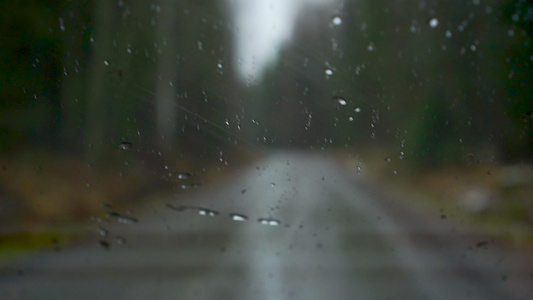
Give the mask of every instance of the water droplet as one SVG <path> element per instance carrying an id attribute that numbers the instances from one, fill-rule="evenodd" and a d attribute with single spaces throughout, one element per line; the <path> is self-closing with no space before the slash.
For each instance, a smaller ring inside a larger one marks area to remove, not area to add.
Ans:
<path id="1" fill-rule="evenodd" d="M 101 217 L 95 216 L 90 216 L 90 219 L 93 221 L 100 223 L 104 221 Z"/>
<path id="2" fill-rule="evenodd" d="M 106 228 L 98 227 L 97 230 L 98 235 L 102 237 L 106 237 L 108 234 L 108 230 L 104 229 Z"/>
<path id="3" fill-rule="evenodd" d="M 188 184 L 182 184 L 180 187 L 183 189 L 190 189 L 199 187 L 202 185 L 199 183 L 192 183 Z"/>
<path id="4" fill-rule="evenodd" d="M 131 224 L 139 222 L 137 221 L 139 220 L 135 218 L 127 215 L 116 212 L 111 212 L 106 215 L 110 218 L 114 218 L 115 219 L 120 223 L 127 224 Z"/>
<path id="5" fill-rule="evenodd" d="M 181 212 L 187 210 L 193 210 L 197 211 L 199 215 L 205 216 L 209 216 L 213 217 L 218 215 L 220 213 L 217 211 L 213 210 L 195 206 L 191 206 L 183 205 L 175 206 L 171 204 L 166 204 L 167 208 Z"/>
<path id="6" fill-rule="evenodd" d="M 117 244 L 122 245 L 126 244 L 126 240 L 122 237 L 121 236 L 117 236 L 115 239 L 115 242 L 116 240 Z"/>
<path id="7" fill-rule="evenodd" d="M 60 25 L 60 29 L 61 31 L 65 31 L 65 27 L 64 23 L 63 18 L 60 17 L 59 20 Z"/>
<path id="8" fill-rule="evenodd" d="M 445 33 L 445 35 L 447 38 L 451 38 L 452 36 L 452 35 L 451 31 L 447 30 Z"/>
<path id="9" fill-rule="evenodd" d="M 386 161 L 384 162 L 391 162 L 391 159 L 388 157 L 387 156 L 384 160 Z"/>
<path id="10" fill-rule="evenodd" d="M 476 247 L 480 248 L 481 247 L 487 246 L 489 243 L 488 241 L 480 241 L 476 243 Z"/>
<path id="11" fill-rule="evenodd" d="M 100 246 L 106 250 L 109 250 L 110 246 L 109 242 L 108 242 L 104 240 L 101 240 L 98 242 Z"/>
<path id="12" fill-rule="evenodd" d="M 111 64 L 109 60 L 104 60 L 104 64 L 107 66 L 110 66 Z"/>
<path id="13" fill-rule="evenodd" d="M 360 108 L 356 108 L 353 110 L 357 113 L 358 113 L 362 110 Z"/>
<path id="14" fill-rule="evenodd" d="M 372 43 L 368 45 L 367 48 L 368 51 L 371 52 L 375 50 L 375 47 L 373 43 Z"/>
<path id="15" fill-rule="evenodd" d="M 326 76 L 330 76 L 333 75 L 333 70 L 329 68 L 325 68 L 324 71 L 324 72 Z"/>
<path id="16" fill-rule="evenodd" d="M 170 204 L 167 203 L 166 206 L 167 208 L 178 211 L 183 211 L 189 207 L 186 206 L 182 206 L 184 205 L 177 206 Z"/>
<path id="17" fill-rule="evenodd" d="M 248 219 L 247 215 L 246 217 L 245 215 L 232 213 L 231 215 L 230 213 L 230 218 L 231 216 L 232 220 L 241 222 L 249 220 Z"/>
<path id="18" fill-rule="evenodd" d="M 437 18 L 433 18 L 429 20 L 429 26 L 432 28 L 436 28 L 438 26 L 439 22 Z"/>
<path id="19" fill-rule="evenodd" d="M 334 16 L 332 19 L 332 24 L 336 26 L 338 26 L 342 24 L 342 18 L 339 16 Z"/>
<path id="20" fill-rule="evenodd" d="M 263 225 L 276 226 L 278 226 L 282 223 L 278 220 L 269 218 L 261 218 L 257 220 L 259 221 L 258 222 Z"/>
<path id="21" fill-rule="evenodd" d="M 122 150 L 127 151 L 132 149 L 133 147 L 132 143 L 128 142 L 121 142 L 119 145 L 119 149 Z"/>
<path id="22" fill-rule="evenodd" d="M 213 217 L 218 215 L 219 213 L 218 211 L 202 208 L 198 208 L 198 214 L 204 216 L 208 216 Z"/>
<path id="23" fill-rule="evenodd" d="M 193 174 L 184 172 L 184 173 L 171 172 L 167 174 L 169 175 L 167 176 L 174 177 L 175 177 L 181 180 L 183 180 L 191 178 L 192 175 Z"/>
<path id="24" fill-rule="evenodd" d="M 342 97 L 340 97 L 336 96 L 338 97 L 333 97 L 333 101 L 338 103 L 339 104 L 343 106 L 347 104 L 347 101 Z"/>

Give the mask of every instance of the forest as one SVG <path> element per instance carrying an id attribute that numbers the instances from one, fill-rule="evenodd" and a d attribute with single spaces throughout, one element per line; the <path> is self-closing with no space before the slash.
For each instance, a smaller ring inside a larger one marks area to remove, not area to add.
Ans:
<path id="1" fill-rule="evenodd" d="M 195 172 L 207 181 L 216 179 L 221 169 L 232 169 L 272 149 L 332 150 L 359 157 L 370 167 L 390 163 L 398 173 L 407 176 L 457 167 L 462 172 L 476 174 L 516 164 L 531 165 L 533 157 L 533 90 L 532 77 L 533 0 L 414 1 L 392 0 L 327 1 L 323 4 L 299 5 L 290 39 L 276 47 L 278 54 L 259 72 L 244 78 L 239 68 L 244 58 L 236 55 L 240 29 L 235 17 L 240 1 L 48 1 L 28 0 L 0 2 L 0 192 L 3 220 L 64 220 L 86 216 L 108 201 L 130 205 L 136 198 L 175 184 L 174 172 Z M 519 195 L 520 203 L 509 208 L 511 217 L 533 223 L 532 205 Z M 526 180 L 527 190 L 519 179 L 520 195 L 531 190 L 531 180 Z"/>

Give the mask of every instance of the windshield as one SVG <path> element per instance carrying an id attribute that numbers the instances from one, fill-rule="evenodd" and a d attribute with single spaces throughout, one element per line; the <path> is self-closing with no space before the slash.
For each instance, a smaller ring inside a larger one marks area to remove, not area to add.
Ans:
<path id="1" fill-rule="evenodd" d="M 533 2 L 524 0 L 413 1 L 395 0 L 344 0 L 106 1 L 28 1 L 0 2 L 0 229 L 0 294 L 6 299 L 527 299 L 533 297 L 533 119 L 532 82 Z"/>

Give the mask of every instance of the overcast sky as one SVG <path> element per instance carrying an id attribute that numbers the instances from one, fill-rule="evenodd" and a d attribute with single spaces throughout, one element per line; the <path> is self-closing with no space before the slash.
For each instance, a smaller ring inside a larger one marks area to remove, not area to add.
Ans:
<path id="1" fill-rule="evenodd" d="M 237 67 L 242 78 L 248 82 L 259 82 L 266 67 L 271 63 L 275 61 L 280 50 L 286 42 L 290 40 L 297 21 L 298 13 L 304 5 L 324 5 L 339 2 L 338 0 L 230 0 L 231 6 L 234 14 L 236 29 L 236 59 Z"/>

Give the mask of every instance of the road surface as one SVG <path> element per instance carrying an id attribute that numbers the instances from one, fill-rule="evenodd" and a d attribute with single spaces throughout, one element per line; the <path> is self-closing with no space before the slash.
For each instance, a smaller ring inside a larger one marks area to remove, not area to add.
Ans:
<path id="1" fill-rule="evenodd" d="M 200 187 L 182 197 L 166 199 L 151 205 L 148 211 L 131 219 L 120 215 L 109 215 L 113 222 L 95 223 L 90 240 L 62 248 L 60 252 L 44 251 L 19 258 L 3 268 L 0 274 L 0 299 L 338 299 L 533 299 L 531 258 L 528 254 L 504 249 L 484 241 L 485 233 L 459 228 L 449 219 L 444 219 L 438 214 L 419 213 L 377 189 L 366 186 L 357 180 L 358 175 L 322 154 L 299 152 L 277 152 L 255 163 L 216 187 Z"/>

